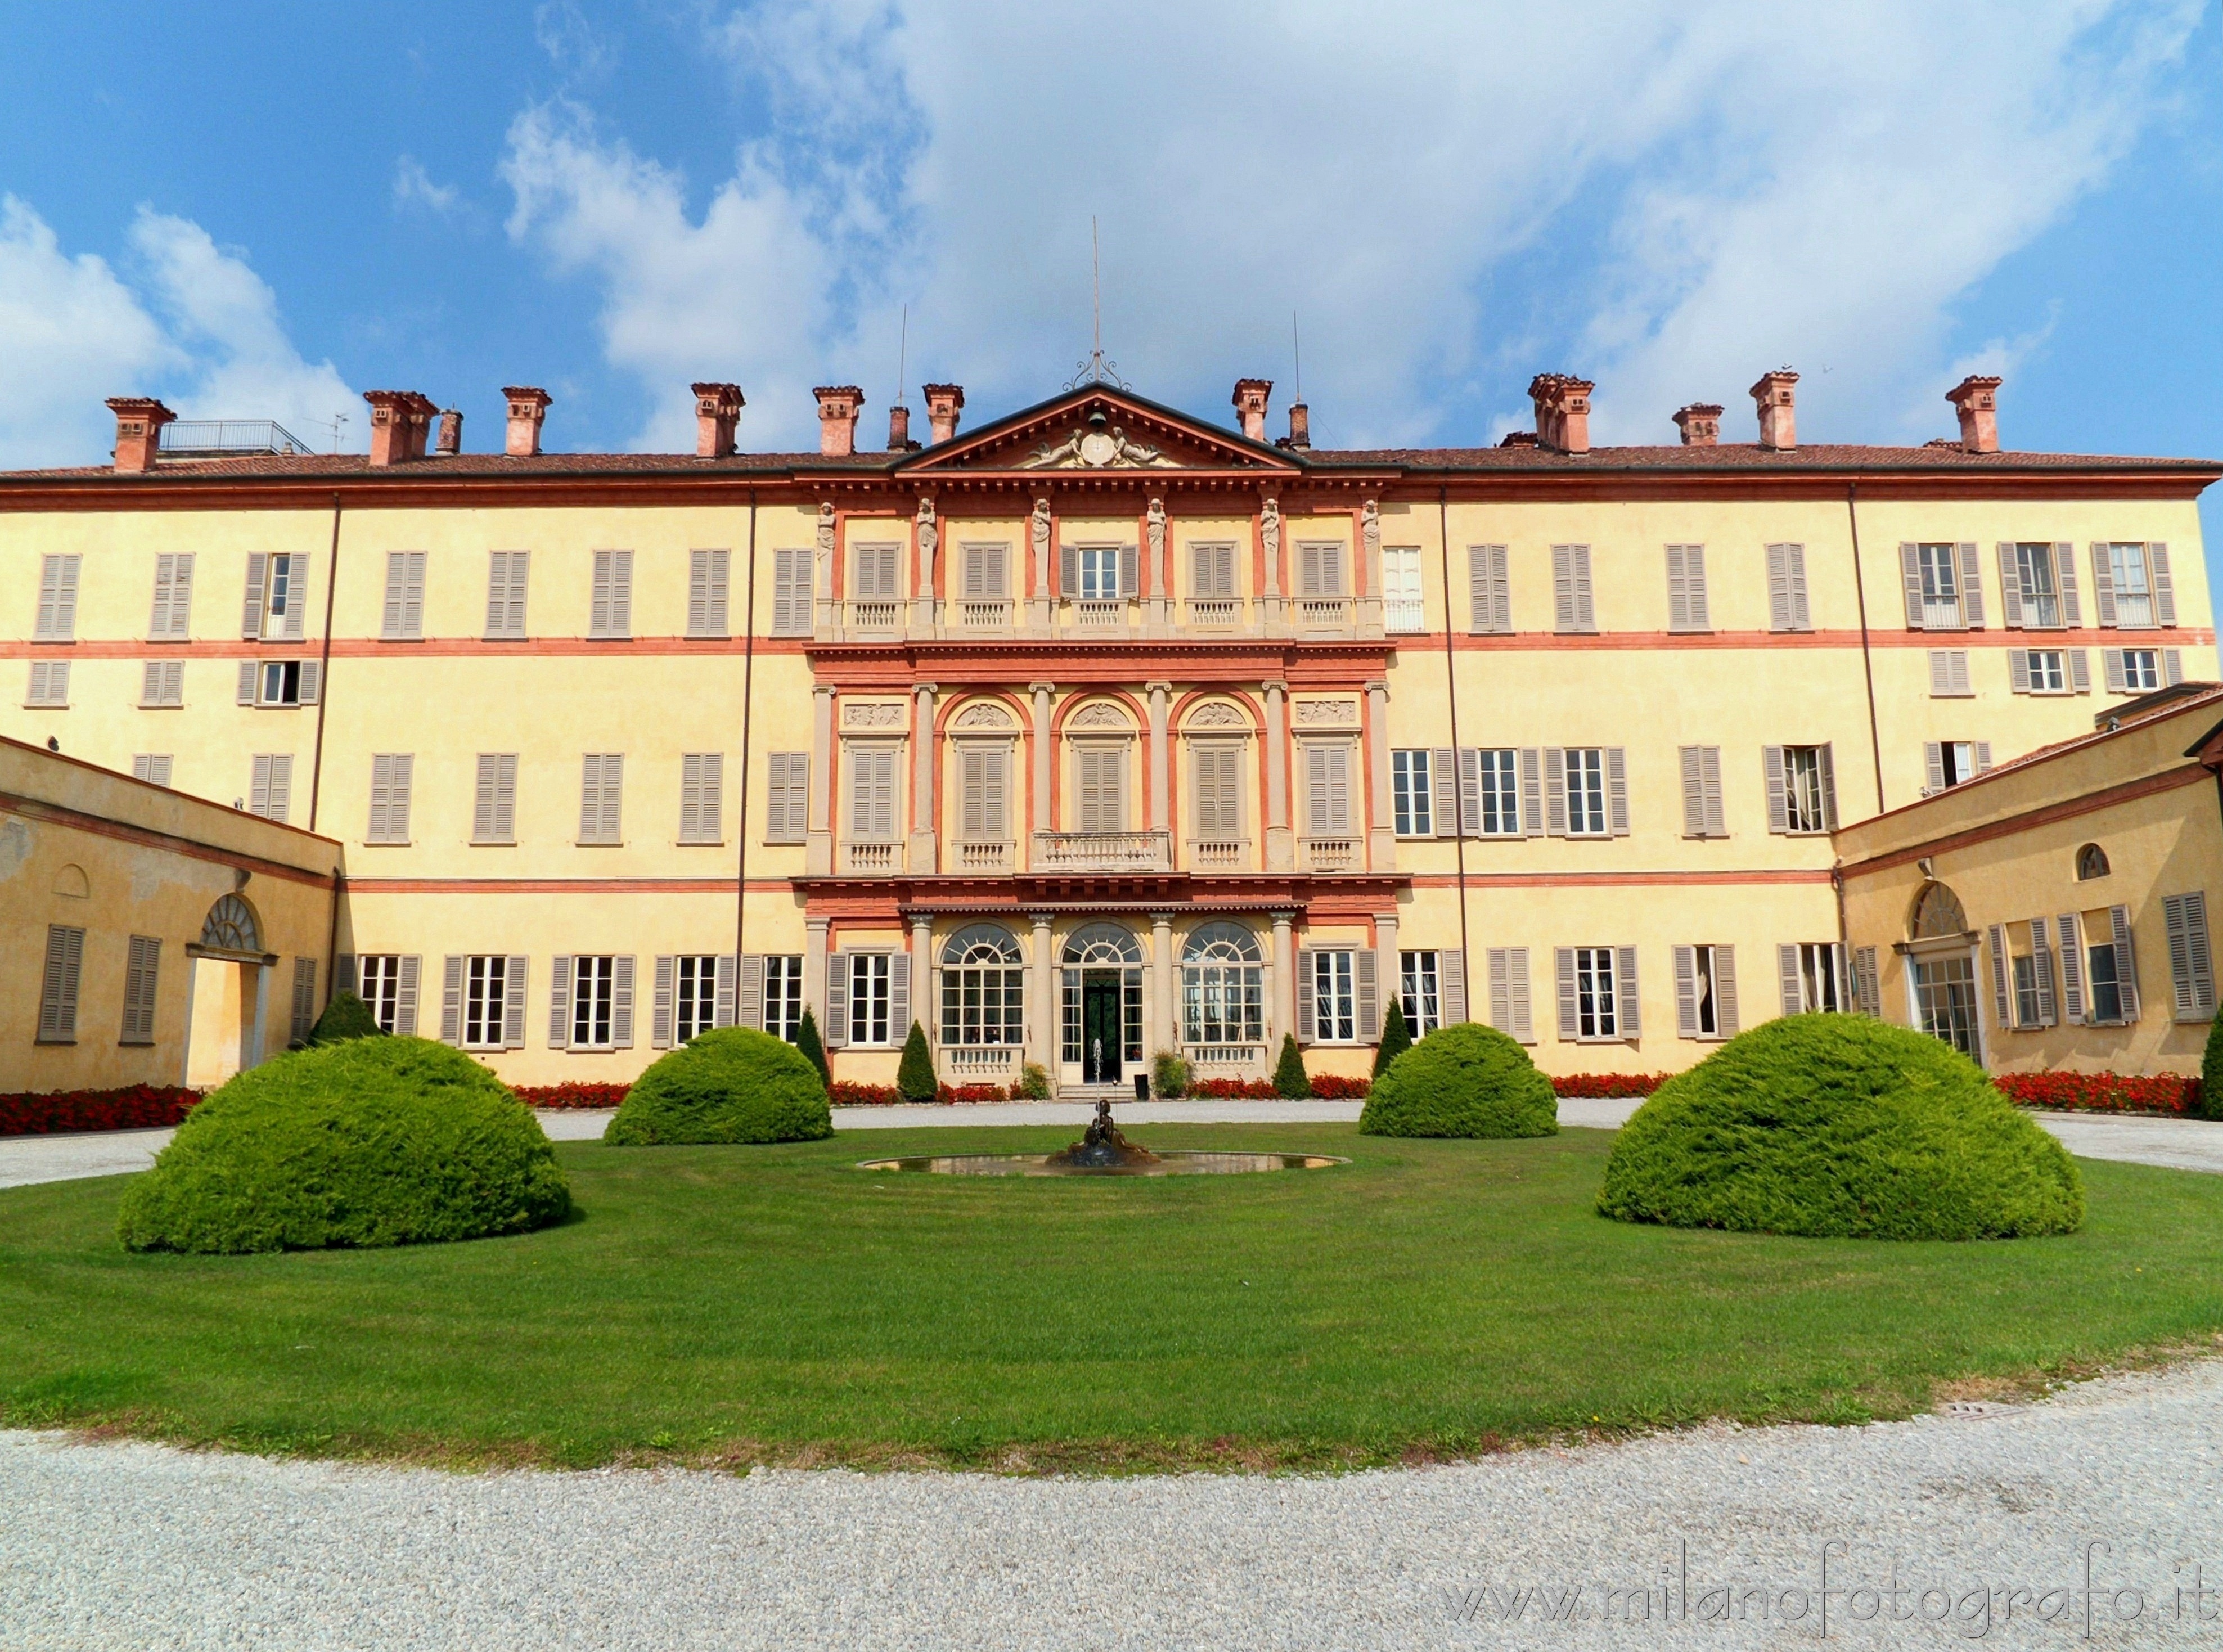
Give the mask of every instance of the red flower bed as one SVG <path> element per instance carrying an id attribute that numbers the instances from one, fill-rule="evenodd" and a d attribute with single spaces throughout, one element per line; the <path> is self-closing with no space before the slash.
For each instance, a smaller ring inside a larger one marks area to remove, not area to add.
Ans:
<path id="1" fill-rule="evenodd" d="M 853 1081 L 836 1080 L 828 1086 L 829 1103 L 834 1106 L 894 1105 L 904 1101 L 900 1091 L 893 1085 L 867 1084 Z"/>
<path id="2" fill-rule="evenodd" d="M 538 1109 L 605 1109 L 620 1107 L 630 1089 L 629 1083 L 574 1081 L 569 1081 L 553 1085 L 511 1087 L 514 1094 L 530 1107 Z"/>
<path id="3" fill-rule="evenodd" d="M 1364 1099 L 1370 1094 L 1370 1082 L 1368 1079 L 1326 1075 L 1312 1076 L 1309 1081 L 1313 1096 L 1318 1099 L 1332 1100 Z"/>
<path id="4" fill-rule="evenodd" d="M 1648 1097 L 1672 1075 L 1659 1073 L 1655 1074 L 1582 1074 L 1555 1075 L 1551 1080 L 1555 1094 L 1561 1098 L 1599 1099 Z"/>
<path id="5" fill-rule="evenodd" d="M 1191 1081 L 1186 1093 L 1189 1099 L 1214 1099 L 1268 1100 L 1278 1098 L 1278 1093 L 1271 1083 L 1264 1080 L 1249 1079 L 1210 1078 Z"/>
<path id="6" fill-rule="evenodd" d="M 1993 1085 L 2016 1105 L 2048 1109 L 2187 1116 L 2199 1111 L 2200 1079 L 2175 1075 L 2131 1077 L 2113 1073 L 2056 1072 L 1994 1075 Z"/>
<path id="7" fill-rule="evenodd" d="M 938 1086 L 937 1100 L 946 1104 L 1004 1102 L 1011 1098 L 1004 1087 L 988 1083 L 969 1083 L 954 1086 L 946 1083 Z"/>
<path id="8" fill-rule="evenodd" d="M 0 1095 L 0 1136 L 108 1131 L 177 1126 L 203 1097 L 199 1091 L 180 1087 L 136 1085 L 119 1088 Z"/>

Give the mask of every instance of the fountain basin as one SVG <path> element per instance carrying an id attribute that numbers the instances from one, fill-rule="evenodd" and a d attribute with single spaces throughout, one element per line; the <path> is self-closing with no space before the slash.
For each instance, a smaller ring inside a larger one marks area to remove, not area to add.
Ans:
<path id="1" fill-rule="evenodd" d="M 1196 1151 L 1158 1151 L 1144 1162 L 1103 1164 L 1074 1163 L 1061 1154 L 985 1154 L 943 1155 L 872 1159 L 860 1162 L 855 1168 L 866 1171 L 1004 1176 L 1152 1176 L 1237 1174 L 1323 1169 L 1349 1163 L 1347 1158 L 1322 1154 Z"/>

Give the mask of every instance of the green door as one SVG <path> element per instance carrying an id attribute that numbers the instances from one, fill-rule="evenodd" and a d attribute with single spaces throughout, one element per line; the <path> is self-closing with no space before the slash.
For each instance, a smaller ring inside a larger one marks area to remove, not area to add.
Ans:
<path id="1" fill-rule="evenodd" d="M 1124 1035 L 1122 973 L 1116 969 L 1091 969 L 1082 974 L 1082 1074 L 1084 1083 L 1119 1083 L 1122 1072 L 1121 1056 Z"/>

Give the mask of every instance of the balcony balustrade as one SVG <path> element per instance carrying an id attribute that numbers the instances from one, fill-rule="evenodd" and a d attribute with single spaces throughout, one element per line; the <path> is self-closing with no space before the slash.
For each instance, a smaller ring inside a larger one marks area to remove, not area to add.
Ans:
<path id="1" fill-rule="evenodd" d="M 1351 624 L 1351 608 L 1348 599 L 1338 597 L 1301 597 L 1295 603 L 1299 629 L 1307 633 L 1342 633 L 1347 631 Z"/>
<path id="2" fill-rule="evenodd" d="M 1385 599 L 1383 608 L 1385 631 L 1394 634 L 1418 633 L 1425 629 L 1425 612 L 1423 601 L 1418 597 L 1396 597 Z"/>
<path id="3" fill-rule="evenodd" d="M 1190 871 L 1198 872 L 1249 870 L 1250 866 L 1250 840 L 1237 838 L 1188 839 L 1187 845 L 1187 863 Z"/>
<path id="4" fill-rule="evenodd" d="M 1244 629 L 1244 603 L 1237 598 L 1190 599 L 1187 604 L 1187 624 L 1192 630 L 1218 634 L 1231 634 Z"/>
<path id="5" fill-rule="evenodd" d="M 1013 869 L 1013 842 L 1006 841 L 964 841 L 955 845 L 954 855 L 957 871 L 974 874 L 1008 873 Z"/>
<path id="6" fill-rule="evenodd" d="M 843 869 L 848 875 L 882 876 L 891 875 L 898 870 L 900 845 L 891 842 L 852 842 L 843 844 Z"/>
<path id="7" fill-rule="evenodd" d="M 1303 870 L 1315 873 L 1347 872 L 1359 869 L 1362 859 L 1361 841 L 1355 835 L 1328 837 L 1306 837 L 1300 840 L 1300 863 Z"/>
<path id="8" fill-rule="evenodd" d="M 964 598 L 955 601 L 955 626 L 950 627 L 945 620 L 945 628 L 964 634 L 998 634 L 1010 633 L 1012 622 L 1013 603 L 1009 598 Z"/>
<path id="9" fill-rule="evenodd" d="M 1251 1071 L 1263 1072 L 1263 1045 L 1246 1044 L 1187 1044 L 1183 1046 L 1184 1057 L 1200 1076 L 1217 1077 L 1242 1076 Z"/>
<path id="10" fill-rule="evenodd" d="M 1169 835 L 1162 830 L 1124 832 L 1037 832 L 1033 835 L 1030 867 L 1036 871 L 1062 872 L 1145 873 L 1171 871 Z"/>
<path id="11" fill-rule="evenodd" d="M 847 628 L 851 633 L 878 636 L 893 635 L 902 629 L 904 604 L 897 600 L 866 599 L 852 601 L 848 604 Z"/>
<path id="12" fill-rule="evenodd" d="M 1080 599 L 1069 603 L 1067 631 L 1080 635 L 1099 637 L 1124 637 L 1129 630 L 1128 602 L 1123 599 Z"/>
<path id="13" fill-rule="evenodd" d="M 1022 1049 L 1016 1045 L 941 1045 L 938 1065 L 943 1075 L 953 1082 L 1004 1082 L 1017 1077 Z"/>

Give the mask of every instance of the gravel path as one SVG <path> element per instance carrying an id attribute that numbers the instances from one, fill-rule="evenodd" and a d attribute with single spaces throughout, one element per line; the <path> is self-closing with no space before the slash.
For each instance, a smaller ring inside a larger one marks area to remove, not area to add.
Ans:
<path id="1" fill-rule="evenodd" d="M 444 1474 L 72 1443 L 57 1434 L 0 1434 L 0 1643 L 10 1648 L 318 1649 L 1104 1648 L 1735 1647 L 1801 1643 L 1816 1633 L 1824 1545 L 1834 1589 L 1890 1588 L 1894 1563 L 1903 1596 L 1832 1595 L 1829 1633 L 1844 1646 L 2064 1645 L 2083 1640 L 2085 1544 L 2094 1543 L 2094 1642 L 2102 1645 L 2223 1644 L 2223 1621 L 2195 1622 L 2198 1607 L 2223 1615 L 2223 1360 L 2082 1384 L 2044 1404 L 1850 1429 L 1718 1428 L 1614 1446 L 1527 1452 L 1455 1467 L 1326 1478 L 1051 1480 L 822 1472 Z M 1653 1621 L 1623 1624 L 1605 1589 L 1648 1591 Z M 1923 1611 L 1965 1614 L 1960 1624 L 1922 1623 Z"/>

